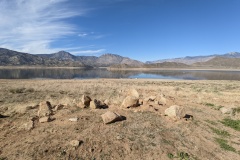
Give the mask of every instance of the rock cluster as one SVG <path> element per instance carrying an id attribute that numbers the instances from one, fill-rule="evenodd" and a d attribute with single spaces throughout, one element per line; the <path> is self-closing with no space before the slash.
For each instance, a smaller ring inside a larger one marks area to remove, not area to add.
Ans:
<path id="1" fill-rule="evenodd" d="M 90 107 L 92 109 L 103 109 L 108 108 L 107 104 L 101 101 L 96 99 L 92 100 L 89 96 L 83 95 L 81 99 L 81 101 L 78 106 L 81 108 L 88 108 Z"/>

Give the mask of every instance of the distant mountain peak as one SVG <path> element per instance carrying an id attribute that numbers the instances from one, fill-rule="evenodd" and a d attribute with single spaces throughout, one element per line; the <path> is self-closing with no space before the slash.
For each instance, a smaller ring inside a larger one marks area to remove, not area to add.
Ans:
<path id="1" fill-rule="evenodd" d="M 75 58 L 76 57 L 68 52 L 64 51 L 59 51 L 59 52 L 52 54 L 51 58 L 55 58 L 65 60 L 69 60 L 67 59 L 71 60 L 74 60 Z"/>

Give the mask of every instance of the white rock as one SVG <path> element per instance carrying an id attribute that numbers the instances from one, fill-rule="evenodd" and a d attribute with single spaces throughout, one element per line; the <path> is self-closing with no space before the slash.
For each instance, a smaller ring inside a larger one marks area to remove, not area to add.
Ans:
<path id="1" fill-rule="evenodd" d="M 140 104 L 137 102 L 139 102 L 138 98 L 137 98 L 133 96 L 127 96 L 123 101 L 121 107 L 123 108 L 127 108 L 136 107 Z"/>
<path id="2" fill-rule="evenodd" d="M 175 105 L 174 105 L 170 107 L 165 110 L 165 115 L 169 116 L 170 117 L 183 118 L 185 116 L 185 112 L 183 107 Z"/>
<path id="3" fill-rule="evenodd" d="M 72 140 L 71 142 L 70 140 L 70 145 L 74 147 L 78 147 L 80 143 L 80 141 L 78 140 Z"/>
<path id="4" fill-rule="evenodd" d="M 128 95 L 131 96 L 138 98 L 139 98 L 139 94 L 136 89 L 132 89 L 128 91 Z"/>
<path id="5" fill-rule="evenodd" d="M 48 117 L 43 117 L 39 119 L 39 122 L 42 123 L 49 122 L 50 120 L 50 118 Z"/>
<path id="6" fill-rule="evenodd" d="M 233 113 L 233 109 L 231 108 L 221 107 L 223 108 L 220 108 L 221 113 L 224 114 L 232 114 Z"/>
<path id="7" fill-rule="evenodd" d="M 69 118 L 69 121 L 76 122 L 77 122 L 79 118 Z"/>

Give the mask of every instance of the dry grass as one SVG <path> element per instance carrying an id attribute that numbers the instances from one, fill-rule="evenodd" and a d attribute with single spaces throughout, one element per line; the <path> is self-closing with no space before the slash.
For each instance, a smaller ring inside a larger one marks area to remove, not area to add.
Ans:
<path id="1" fill-rule="evenodd" d="M 240 159 L 239 150 L 240 152 L 239 137 L 239 130 L 235 130 L 231 128 L 233 123 L 227 124 L 226 118 L 229 119 L 228 115 L 222 115 L 218 109 L 219 106 L 234 106 L 238 108 L 240 101 L 240 82 L 236 81 L 174 81 L 152 80 L 96 79 L 94 80 L 0 80 L 0 113 L 11 117 L 0 119 L 0 158 L 17 159 L 171 159 L 172 156 L 178 159 L 236 159 Z M 167 104 L 162 106 L 154 104 L 152 105 L 159 110 L 135 108 L 137 109 L 123 110 L 119 108 L 128 91 L 131 88 L 135 88 L 139 93 L 141 98 L 145 98 L 152 95 L 161 96 L 165 96 Z M 109 100 L 109 107 L 107 110 L 112 110 L 126 117 L 126 120 L 107 125 L 102 123 L 101 114 L 105 113 L 106 109 L 94 110 L 77 108 L 77 105 L 83 94 L 90 96 L 92 99 Z M 23 124 L 27 123 L 31 117 L 37 116 L 37 108 L 33 109 L 27 109 L 31 106 L 36 106 L 39 102 L 49 100 L 53 105 L 64 104 L 68 106 L 54 114 L 55 121 L 42 124 L 36 123 L 34 129 L 27 131 L 22 128 Z M 186 113 L 193 116 L 193 120 L 175 120 L 164 116 L 164 110 L 174 104 L 182 106 L 186 109 Z M 76 148 L 70 146 L 68 142 L 74 139 L 82 140 L 82 144 Z M 79 117 L 79 121 L 74 123 L 67 120 L 72 117 Z M 234 116 L 230 120 L 235 120 L 239 119 L 239 113 L 237 109 Z M 228 145 L 228 149 L 224 148 Z"/>

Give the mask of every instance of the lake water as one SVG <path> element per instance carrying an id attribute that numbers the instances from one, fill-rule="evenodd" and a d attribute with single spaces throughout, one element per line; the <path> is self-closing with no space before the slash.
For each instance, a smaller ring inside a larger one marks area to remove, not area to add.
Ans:
<path id="1" fill-rule="evenodd" d="M 165 79 L 172 79 L 195 80 L 240 80 L 240 71 L 210 71 L 188 70 L 177 70 L 179 71 L 168 70 L 162 71 L 164 70 L 141 71 L 109 71 L 106 69 L 79 69 L 73 68 L 75 69 L 58 68 L 54 69 L 40 68 L 35 69 L 0 69 L 0 79 L 57 79 L 83 79 L 106 78 L 134 78 L 132 79 L 138 78 Z"/>

